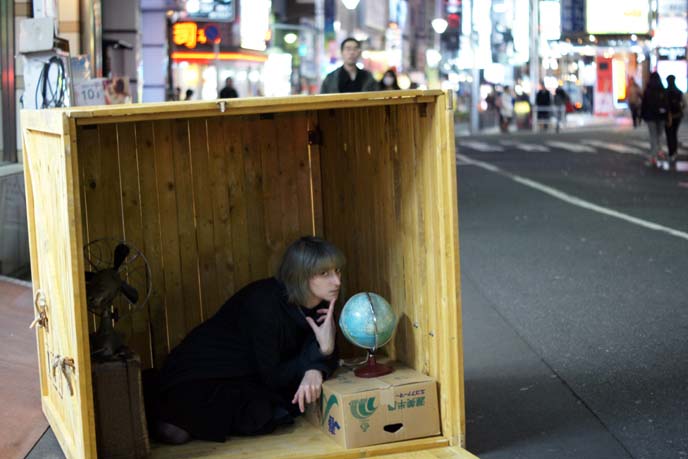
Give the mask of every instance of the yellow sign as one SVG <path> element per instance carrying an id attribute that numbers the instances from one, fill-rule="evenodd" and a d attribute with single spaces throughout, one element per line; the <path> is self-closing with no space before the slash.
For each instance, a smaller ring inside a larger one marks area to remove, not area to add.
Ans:
<path id="1" fill-rule="evenodd" d="M 181 22 L 173 24 L 173 42 L 177 45 L 183 45 L 191 49 L 195 48 L 197 43 L 197 24 L 192 22 Z"/>
<path id="2" fill-rule="evenodd" d="M 192 49 L 196 48 L 198 44 L 219 43 L 221 42 L 220 32 L 216 25 L 207 25 L 199 29 L 197 22 L 179 22 L 172 25 L 172 39 L 174 43 L 179 46 L 184 46 L 187 48 Z"/>

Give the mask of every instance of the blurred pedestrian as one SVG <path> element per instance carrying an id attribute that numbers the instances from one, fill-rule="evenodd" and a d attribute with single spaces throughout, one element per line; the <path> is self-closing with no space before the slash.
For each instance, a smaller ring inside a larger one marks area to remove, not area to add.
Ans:
<path id="1" fill-rule="evenodd" d="M 566 120 L 566 114 L 567 106 L 570 102 L 570 98 L 562 86 L 558 86 L 555 91 L 554 98 L 554 106 L 556 121 L 556 131 L 559 132 L 560 127 Z"/>
<path id="2" fill-rule="evenodd" d="M 397 81 L 397 77 L 395 71 L 392 69 L 388 69 L 383 76 L 379 83 L 379 90 L 399 90 L 400 88 Z"/>
<path id="3" fill-rule="evenodd" d="M 514 100 L 510 86 L 505 86 L 498 100 L 498 104 L 500 125 L 500 132 L 505 133 L 509 132 L 509 127 L 514 114 Z"/>
<path id="4" fill-rule="evenodd" d="M 229 76 L 225 81 L 225 85 L 222 89 L 219 94 L 219 98 L 239 98 L 238 93 L 233 85 L 233 79 Z"/>
<path id="5" fill-rule="evenodd" d="M 540 124 L 545 131 L 548 129 L 549 121 L 551 117 L 551 108 L 552 102 L 551 93 L 545 88 L 544 83 L 541 82 L 535 98 L 537 114 L 538 124 Z"/>
<path id="6" fill-rule="evenodd" d="M 664 154 L 661 150 L 661 135 L 664 131 L 668 113 L 668 100 L 666 91 L 662 84 L 660 76 L 657 72 L 652 72 L 650 76 L 642 97 L 641 112 L 642 119 L 647 123 L 650 140 L 650 155 L 645 165 L 652 166 L 658 165 L 660 161 L 666 159 Z"/>
<path id="7" fill-rule="evenodd" d="M 668 155 L 668 160 L 670 164 L 676 161 L 678 145 L 677 135 L 679 126 L 681 122 L 685 106 L 682 91 L 675 85 L 675 75 L 668 75 L 667 81 L 668 116 L 665 131 L 667 139 Z"/>
<path id="8" fill-rule="evenodd" d="M 627 95 L 627 101 L 631 114 L 634 128 L 640 125 L 641 121 L 642 90 L 633 77 L 632 76 L 629 80 Z"/>
<path id="9" fill-rule="evenodd" d="M 374 78 L 370 72 L 364 69 L 359 69 L 356 65 L 361 54 L 361 45 L 360 41 L 352 37 L 348 37 L 341 42 L 340 49 L 343 61 L 343 65 L 327 75 L 321 86 L 321 93 L 340 93 L 370 91 L 374 91 L 378 89 L 378 83 Z"/>

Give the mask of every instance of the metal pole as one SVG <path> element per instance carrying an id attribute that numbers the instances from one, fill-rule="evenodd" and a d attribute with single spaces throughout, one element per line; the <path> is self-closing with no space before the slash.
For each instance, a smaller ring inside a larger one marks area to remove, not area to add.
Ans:
<path id="1" fill-rule="evenodd" d="M 324 0 L 315 0 L 315 54 L 315 60 L 316 72 L 315 83 L 317 88 L 321 88 L 322 78 L 322 68 L 324 49 Z"/>
<path id="2" fill-rule="evenodd" d="M 535 102 L 536 94 L 540 80 L 539 55 L 539 0 L 530 0 L 531 17 L 530 24 L 530 71 L 531 91 L 530 95 L 531 115 L 533 133 L 538 131 L 536 106 Z"/>
<path id="3" fill-rule="evenodd" d="M 471 29 L 470 42 L 471 46 L 473 63 L 472 70 L 471 97 L 470 124 L 470 132 L 475 134 L 479 132 L 479 119 L 478 104 L 480 100 L 480 74 L 478 66 L 478 58 L 479 36 L 475 26 L 477 21 L 476 6 L 476 1 L 470 3 L 470 11 Z"/>

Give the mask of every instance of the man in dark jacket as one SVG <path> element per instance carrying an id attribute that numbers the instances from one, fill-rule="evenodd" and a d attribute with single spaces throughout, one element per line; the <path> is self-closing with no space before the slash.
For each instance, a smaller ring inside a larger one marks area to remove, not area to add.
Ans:
<path id="1" fill-rule="evenodd" d="M 359 69 L 356 65 L 361 54 L 361 43 L 354 38 L 349 37 L 341 42 L 340 49 L 342 55 L 343 65 L 326 76 L 321 88 L 321 94 L 332 93 L 341 93 L 352 92 L 373 91 L 378 89 L 377 81 L 373 77 L 371 73 L 364 69 Z"/>
<path id="2" fill-rule="evenodd" d="M 225 81 L 225 87 L 223 87 L 219 94 L 219 98 L 238 98 L 238 94 L 236 90 L 233 85 L 233 79 L 229 76 Z"/>
<path id="3" fill-rule="evenodd" d="M 670 163 L 676 161 L 678 145 L 677 135 L 678 129 L 682 119 L 684 107 L 683 92 L 675 85 L 675 75 L 669 75 L 667 78 L 668 117 L 665 130 L 667 138 L 667 143 Z"/>

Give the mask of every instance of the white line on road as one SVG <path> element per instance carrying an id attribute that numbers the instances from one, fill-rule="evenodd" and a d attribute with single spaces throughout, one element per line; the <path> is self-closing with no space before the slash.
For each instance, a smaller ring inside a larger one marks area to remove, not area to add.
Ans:
<path id="1" fill-rule="evenodd" d="M 595 147 L 606 149 L 613 151 L 617 153 L 639 155 L 643 156 L 646 153 L 638 148 L 637 148 L 619 143 L 603 141 L 601 140 L 588 139 L 581 142 Z"/>
<path id="2" fill-rule="evenodd" d="M 589 146 L 577 143 L 558 141 L 547 141 L 546 144 L 556 148 L 564 149 L 576 153 L 595 153 L 595 149 Z"/>
<path id="3" fill-rule="evenodd" d="M 550 150 L 549 148 L 543 145 L 529 143 L 525 143 L 514 141 L 500 141 L 500 144 L 507 147 L 514 147 L 520 150 L 528 152 L 549 152 Z"/>
<path id="4" fill-rule="evenodd" d="M 505 151 L 503 147 L 496 145 L 492 145 L 484 142 L 474 141 L 459 141 L 459 147 L 466 147 L 477 151 L 488 152 L 500 152 Z"/>
<path id="5" fill-rule="evenodd" d="M 468 164 L 473 165 L 504 176 L 524 185 L 542 192 L 570 204 L 589 210 L 620 219 L 645 228 L 666 233 L 673 236 L 686 240 L 688 240 L 688 233 L 638 218 L 604 207 L 565 193 L 553 188 L 540 183 L 508 172 L 492 164 L 472 159 L 463 155 L 457 154 L 457 158 Z"/>

